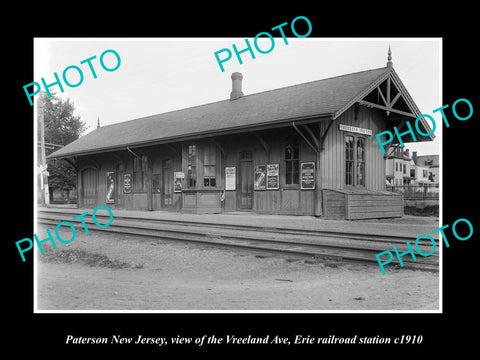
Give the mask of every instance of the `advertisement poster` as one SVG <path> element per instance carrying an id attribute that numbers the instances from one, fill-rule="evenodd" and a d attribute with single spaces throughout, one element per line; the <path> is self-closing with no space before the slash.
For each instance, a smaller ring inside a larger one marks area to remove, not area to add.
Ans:
<path id="1" fill-rule="evenodd" d="M 254 190 L 266 190 L 266 166 L 264 165 L 255 165 L 254 176 Z"/>
<path id="2" fill-rule="evenodd" d="M 106 203 L 114 203 L 115 201 L 114 197 L 115 191 L 115 172 L 107 172 L 106 175 L 107 180 L 106 183 L 107 188 L 106 197 Z"/>
<path id="3" fill-rule="evenodd" d="M 235 190 L 236 188 L 236 167 L 225 167 L 225 190 Z"/>
<path id="4" fill-rule="evenodd" d="M 301 163 L 301 189 L 304 190 L 311 190 L 315 189 L 315 163 L 313 162 L 308 162 L 304 163 Z"/>
<path id="5" fill-rule="evenodd" d="M 279 164 L 268 164 L 267 167 L 267 189 L 271 190 L 275 189 L 279 189 Z"/>
<path id="6" fill-rule="evenodd" d="M 131 193 L 131 175 L 130 173 L 126 173 L 125 175 L 124 173 L 124 179 L 123 190 L 124 194 L 128 194 Z"/>
<path id="7" fill-rule="evenodd" d="M 177 193 L 182 191 L 182 181 L 185 177 L 185 174 L 182 172 L 174 172 L 174 192 L 176 192 Z"/>

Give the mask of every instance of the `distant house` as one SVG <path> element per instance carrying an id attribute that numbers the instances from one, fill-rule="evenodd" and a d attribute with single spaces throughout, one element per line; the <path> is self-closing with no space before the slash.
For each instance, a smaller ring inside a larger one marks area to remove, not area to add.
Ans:
<path id="1" fill-rule="evenodd" d="M 392 186 L 413 185 L 415 180 L 415 166 L 412 166 L 412 160 L 409 154 L 409 150 L 399 147 L 397 147 L 393 152 L 385 157 L 386 165 L 386 175 L 387 185 Z"/>
<path id="2" fill-rule="evenodd" d="M 422 173 L 417 174 L 417 183 L 439 184 L 439 155 L 426 155 L 418 156 L 416 151 L 412 153 L 412 158 L 417 168 Z M 422 175 L 421 177 L 418 175 Z"/>

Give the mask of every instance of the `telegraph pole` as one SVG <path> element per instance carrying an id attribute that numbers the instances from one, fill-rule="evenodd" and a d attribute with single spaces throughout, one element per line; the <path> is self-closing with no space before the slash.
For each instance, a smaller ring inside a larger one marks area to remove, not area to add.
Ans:
<path id="1" fill-rule="evenodd" d="M 39 121 L 40 131 L 41 161 L 41 165 L 39 170 L 41 182 L 41 202 L 42 206 L 49 205 L 49 199 L 48 176 L 45 148 L 45 139 L 44 116 L 44 106 L 43 97 L 39 97 L 37 100 L 37 109 Z"/>

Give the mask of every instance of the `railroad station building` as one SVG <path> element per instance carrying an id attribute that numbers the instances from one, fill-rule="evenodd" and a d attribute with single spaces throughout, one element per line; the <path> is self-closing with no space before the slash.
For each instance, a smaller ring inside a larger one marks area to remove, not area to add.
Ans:
<path id="1" fill-rule="evenodd" d="M 319 217 L 348 219 L 398 217 L 403 215 L 403 196 L 386 191 L 386 170 L 384 156 L 375 137 L 377 133 L 397 127 L 400 132 L 406 120 L 416 119 L 421 114 L 393 67 L 389 53 L 387 66 L 252 94 L 242 94 L 242 73 L 232 73 L 232 89 L 226 89 L 226 99 L 207 104 L 100 127 L 53 153 L 48 158 L 67 158 L 77 169 L 78 207 L 91 208 L 105 204 L 115 209 L 161 210 L 189 213 L 215 213 L 245 211 L 269 214 L 314 215 Z M 419 124 L 422 133 L 430 133 L 430 127 L 422 118 Z M 409 135 L 404 135 L 403 142 L 413 141 Z M 418 140 L 433 140 L 433 135 Z M 389 145 L 391 151 L 397 144 L 393 142 Z"/>

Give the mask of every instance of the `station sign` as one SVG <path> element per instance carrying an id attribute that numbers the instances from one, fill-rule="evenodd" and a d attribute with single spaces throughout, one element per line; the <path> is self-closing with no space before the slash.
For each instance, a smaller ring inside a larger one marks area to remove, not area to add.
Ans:
<path id="1" fill-rule="evenodd" d="M 339 129 L 340 131 L 344 131 L 372 136 L 372 131 L 373 130 L 364 128 L 356 127 L 352 126 L 343 124 L 339 124 Z"/>

